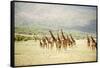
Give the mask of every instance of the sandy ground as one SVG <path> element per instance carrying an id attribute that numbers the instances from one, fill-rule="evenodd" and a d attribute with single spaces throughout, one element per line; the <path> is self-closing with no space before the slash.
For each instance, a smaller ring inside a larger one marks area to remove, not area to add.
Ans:
<path id="1" fill-rule="evenodd" d="M 86 40 L 76 40 L 76 45 L 70 48 L 65 49 L 61 49 L 60 51 L 55 48 L 57 47 L 55 47 L 52 49 L 48 49 L 46 48 L 44 49 L 39 46 L 39 42 L 38 41 L 36 42 L 33 40 L 28 40 L 30 41 L 25 41 L 15 42 L 15 64 L 16 66 L 25 65 L 32 65 L 49 64 L 62 63 L 66 63 L 79 62 L 94 61 L 96 61 L 96 50 L 91 50 L 91 49 L 87 47 Z"/>

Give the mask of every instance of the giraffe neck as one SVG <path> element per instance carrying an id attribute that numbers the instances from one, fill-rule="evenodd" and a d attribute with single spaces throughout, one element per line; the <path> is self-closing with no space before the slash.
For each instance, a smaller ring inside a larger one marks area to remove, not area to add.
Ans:
<path id="1" fill-rule="evenodd" d="M 49 31 L 51 36 L 54 41 L 56 41 L 56 39 L 51 31 Z"/>
<path id="2" fill-rule="evenodd" d="M 59 35 L 60 34 L 57 34 L 59 42 L 60 40 L 61 42 Z"/>
<path id="3" fill-rule="evenodd" d="M 91 36 L 92 42 L 95 42 L 95 39 L 94 41 L 93 36 L 92 38 Z"/>
<path id="4" fill-rule="evenodd" d="M 62 36 L 64 40 L 66 39 L 62 31 L 61 32 Z"/>
<path id="5" fill-rule="evenodd" d="M 73 41 L 75 40 L 73 38 L 71 34 L 70 36 Z"/>
<path id="6" fill-rule="evenodd" d="M 88 40 L 87 38 L 88 42 L 90 42 L 89 37 Z"/>

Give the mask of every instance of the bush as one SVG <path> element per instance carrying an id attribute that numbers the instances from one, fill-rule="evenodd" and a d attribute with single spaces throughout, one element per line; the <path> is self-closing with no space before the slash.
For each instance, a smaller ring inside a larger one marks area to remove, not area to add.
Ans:
<path id="1" fill-rule="evenodd" d="M 25 41 L 32 40 L 32 38 L 30 37 L 28 37 L 20 35 L 15 35 L 15 41 Z"/>

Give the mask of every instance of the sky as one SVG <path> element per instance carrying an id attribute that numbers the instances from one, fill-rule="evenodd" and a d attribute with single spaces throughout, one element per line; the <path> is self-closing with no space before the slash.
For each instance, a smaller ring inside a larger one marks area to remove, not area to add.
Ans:
<path id="1" fill-rule="evenodd" d="M 96 9 L 97 11 L 96 7 L 83 6 L 67 5 L 48 4 L 32 3 L 28 3 L 16 2 L 15 5 L 15 26 L 17 26 L 17 24 L 24 25 L 22 24 L 27 25 L 31 24 L 38 25 L 48 28 L 55 29 L 63 28 L 61 29 L 72 30 L 77 30 L 81 31 L 86 32 L 96 33 L 96 23 L 97 25 L 96 19 L 97 21 L 96 16 L 97 18 L 96 13 Z"/>

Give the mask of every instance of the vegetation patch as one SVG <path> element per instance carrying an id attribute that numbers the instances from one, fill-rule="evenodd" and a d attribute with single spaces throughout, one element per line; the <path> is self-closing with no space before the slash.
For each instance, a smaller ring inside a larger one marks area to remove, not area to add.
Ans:
<path id="1" fill-rule="evenodd" d="M 33 40 L 33 38 L 31 37 L 29 37 L 21 35 L 15 35 L 15 41 L 24 41 Z"/>

